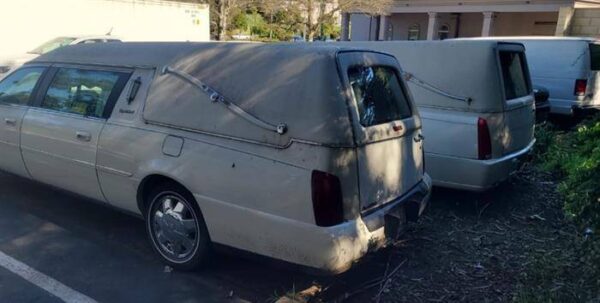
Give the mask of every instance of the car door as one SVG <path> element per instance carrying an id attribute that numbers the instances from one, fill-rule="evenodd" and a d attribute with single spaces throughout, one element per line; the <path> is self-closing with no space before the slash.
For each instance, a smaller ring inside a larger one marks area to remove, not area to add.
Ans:
<path id="1" fill-rule="evenodd" d="M 23 158 L 31 176 L 38 181 L 59 187 L 101 201 L 105 200 L 99 185 L 96 170 L 96 157 L 98 138 L 130 74 L 126 70 L 100 69 L 84 67 L 58 66 L 52 68 L 48 75 L 53 79 L 43 86 L 33 107 L 29 109 L 23 120 L 21 135 L 21 146 Z"/>
<path id="2" fill-rule="evenodd" d="M 22 68 L 9 75 L 0 82 L 0 169 L 25 177 L 30 177 L 23 162 L 20 149 L 20 131 L 22 120 L 28 109 L 28 106 L 32 99 L 33 94 L 47 67 L 37 66 L 31 66 Z"/>

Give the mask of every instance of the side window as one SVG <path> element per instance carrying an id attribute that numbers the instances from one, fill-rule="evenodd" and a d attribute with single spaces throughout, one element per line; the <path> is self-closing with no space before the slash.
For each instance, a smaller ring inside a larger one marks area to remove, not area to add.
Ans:
<path id="1" fill-rule="evenodd" d="M 60 68 L 56 74 L 42 102 L 41 107 L 53 110 L 70 113 L 80 114 L 84 116 L 100 118 L 105 117 L 105 110 L 110 100 L 116 100 L 123 87 L 127 74 L 118 72 L 89 70 L 66 68 Z"/>
<path id="2" fill-rule="evenodd" d="M 85 40 L 81 42 L 77 43 L 80 44 L 89 44 L 100 43 L 105 42 L 101 39 L 91 39 L 89 40 Z"/>
<path id="3" fill-rule="evenodd" d="M 31 97 L 33 91 L 45 68 L 41 67 L 33 67 L 29 68 L 22 68 L 13 73 L 0 82 L 0 102 L 3 103 L 25 105 L 27 105 Z"/>
<path id="4" fill-rule="evenodd" d="M 440 25 L 438 32 L 438 36 L 439 40 L 444 40 L 449 38 L 449 25 L 445 24 L 441 26 Z"/>
<path id="5" fill-rule="evenodd" d="M 419 40 L 420 38 L 420 28 L 419 24 L 413 24 L 413 25 L 409 27 L 408 34 L 408 40 L 412 41 Z"/>

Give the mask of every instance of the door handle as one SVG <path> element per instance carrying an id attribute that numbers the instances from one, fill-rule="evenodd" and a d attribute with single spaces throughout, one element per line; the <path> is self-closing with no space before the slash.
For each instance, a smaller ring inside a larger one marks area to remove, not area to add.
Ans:
<path id="1" fill-rule="evenodd" d="M 5 124 L 11 126 L 16 126 L 17 122 L 16 119 L 12 118 L 5 118 Z"/>
<path id="2" fill-rule="evenodd" d="M 76 133 L 76 137 L 78 140 L 87 142 L 91 141 L 91 134 L 89 132 L 81 131 L 77 131 Z"/>

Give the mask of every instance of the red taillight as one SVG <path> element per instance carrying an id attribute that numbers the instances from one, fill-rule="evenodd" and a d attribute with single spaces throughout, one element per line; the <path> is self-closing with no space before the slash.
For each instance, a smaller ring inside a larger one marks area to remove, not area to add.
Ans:
<path id="1" fill-rule="evenodd" d="M 316 224 L 324 227 L 336 225 L 344 221 L 343 214 L 343 201 L 341 185 L 339 178 L 334 175 L 319 171 L 313 171 L 311 180 L 313 208 Z"/>
<path id="2" fill-rule="evenodd" d="M 587 80 L 585 79 L 577 79 L 575 83 L 575 85 L 574 94 L 577 96 L 583 96 L 586 94 L 587 86 Z"/>
<path id="3" fill-rule="evenodd" d="M 482 118 L 478 118 L 478 158 L 481 160 L 491 159 L 492 155 L 491 139 L 488 125 L 486 120 Z"/>

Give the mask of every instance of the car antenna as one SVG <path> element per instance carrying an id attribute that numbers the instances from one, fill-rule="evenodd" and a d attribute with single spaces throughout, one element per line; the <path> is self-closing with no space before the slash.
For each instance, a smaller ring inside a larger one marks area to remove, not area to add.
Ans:
<path id="1" fill-rule="evenodd" d="M 113 32 L 114 27 L 109 28 L 111 29 L 106 33 L 106 36 L 111 36 L 112 34 L 112 30 Z"/>

